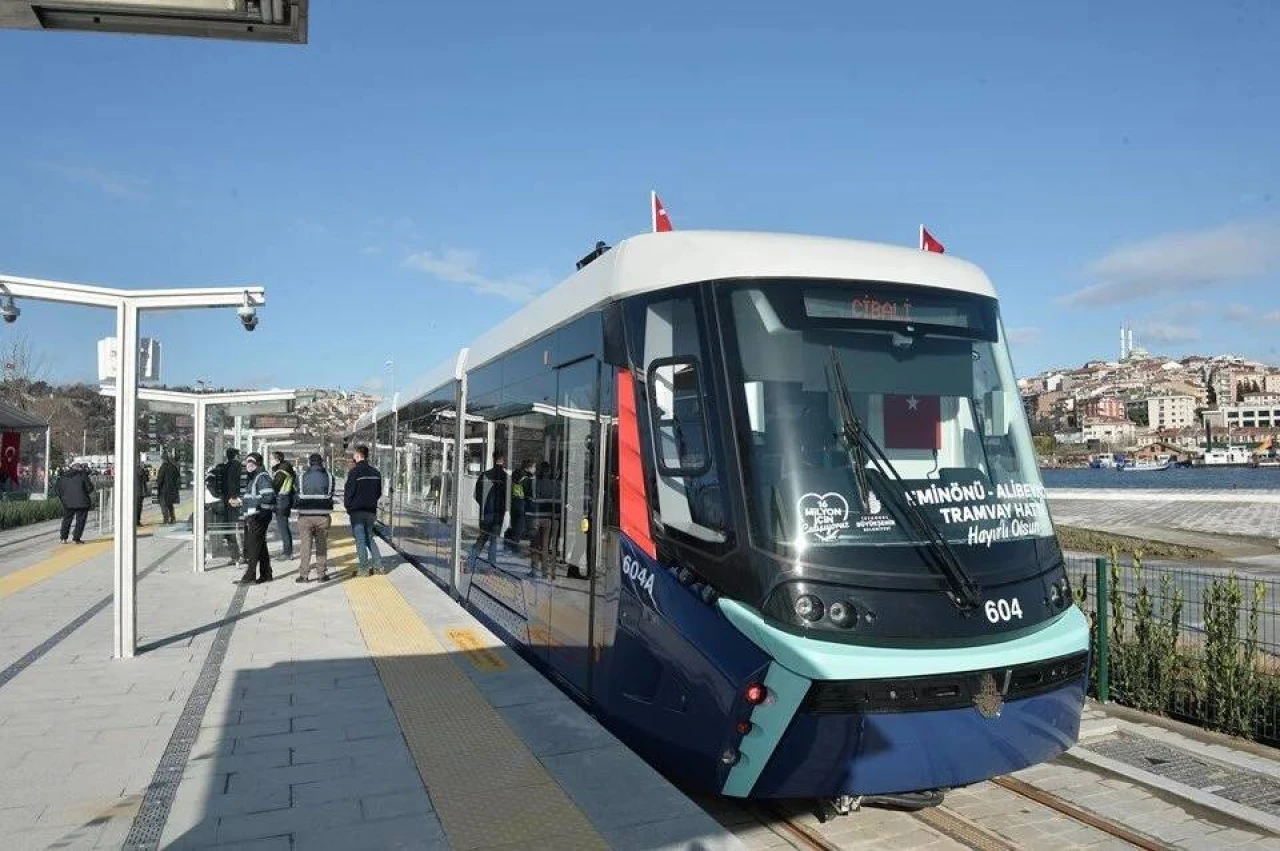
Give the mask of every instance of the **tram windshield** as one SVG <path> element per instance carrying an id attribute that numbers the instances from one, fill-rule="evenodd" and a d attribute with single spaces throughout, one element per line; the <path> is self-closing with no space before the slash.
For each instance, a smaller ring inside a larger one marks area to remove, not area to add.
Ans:
<path id="1" fill-rule="evenodd" d="M 815 562 L 837 564 L 842 547 L 919 544 L 939 535 L 952 545 L 983 546 L 1053 535 L 1041 480 L 994 299 L 950 290 L 878 283 L 780 282 L 726 285 L 720 296 L 734 404 L 747 423 L 738 438 L 751 495 L 753 539 L 770 549 L 799 554 Z M 888 464 L 878 463 L 850 445 L 839 387 L 842 380 L 857 423 Z M 935 529 L 925 529 L 903 513 L 903 498 L 913 504 Z"/>

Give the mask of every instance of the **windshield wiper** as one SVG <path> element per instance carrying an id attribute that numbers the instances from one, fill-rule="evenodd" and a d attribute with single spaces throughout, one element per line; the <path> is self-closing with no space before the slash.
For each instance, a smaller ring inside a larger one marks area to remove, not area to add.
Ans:
<path id="1" fill-rule="evenodd" d="M 968 612 L 977 609 L 981 602 L 981 591 L 969 575 L 953 549 L 935 525 L 908 496 L 905 483 L 879 445 L 868 433 L 854 409 L 841 364 L 835 349 L 831 347 L 830 354 L 832 371 L 837 393 L 843 437 L 854 462 L 859 500 L 865 513 L 869 488 L 864 465 L 868 459 L 887 481 L 891 478 L 898 488 L 886 484 L 882 493 L 895 507 L 925 544 L 924 552 L 928 553 L 935 569 L 943 576 L 949 586 L 947 596 L 958 609 Z"/>

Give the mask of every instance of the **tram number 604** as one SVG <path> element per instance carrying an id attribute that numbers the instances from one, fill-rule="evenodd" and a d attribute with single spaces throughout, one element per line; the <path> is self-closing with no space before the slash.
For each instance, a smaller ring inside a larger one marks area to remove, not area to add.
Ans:
<path id="1" fill-rule="evenodd" d="M 992 623 L 1007 622 L 1014 618 L 1022 619 L 1023 612 L 1019 601 L 1017 597 L 1010 599 L 988 600 L 985 604 L 984 608 L 987 619 Z"/>

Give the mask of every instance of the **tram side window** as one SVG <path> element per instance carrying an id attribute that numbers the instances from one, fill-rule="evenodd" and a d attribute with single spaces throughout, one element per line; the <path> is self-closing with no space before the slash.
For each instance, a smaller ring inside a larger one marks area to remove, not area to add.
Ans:
<path id="1" fill-rule="evenodd" d="M 655 362 L 648 369 L 651 410 L 659 470 L 665 476 L 696 476 L 706 472 L 711 467 L 706 445 L 705 428 L 701 404 L 702 395 L 698 378 L 697 365 L 692 359 L 676 359 Z"/>
<path id="2" fill-rule="evenodd" d="M 700 366 L 704 361 L 697 305 L 691 295 L 649 303 L 643 310 L 642 352 L 649 416 L 648 429 L 653 451 L 658 508 L 664 526 L 705 541 L 720 542 L 726 541 L 722 490 L 708 436 L 708 397 Z"/>

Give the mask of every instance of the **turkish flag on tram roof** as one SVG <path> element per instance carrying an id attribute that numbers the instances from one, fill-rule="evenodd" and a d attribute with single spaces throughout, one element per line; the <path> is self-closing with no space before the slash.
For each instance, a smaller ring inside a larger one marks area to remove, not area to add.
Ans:
<path id="1" fill-rule="evenodd" d="M 653 232 L 668 232 L 673 230 L 672 223 L 662 203 L 658 197 L 655 191 L 651 191 L 651 201 L 652 223 Z"/>
<path id="2" fill-rule="evenodd" d="M 886 395 L 884 397 L 884 444 L 886 449 L 919 449 L 936 451 L 941 448 L 941 420 L 940 397 L 928 395 Z"/>
<path id="3" fill-rule="evenodd" d="M 920 250 L 938 253 L 945 253 L 945 249 L 942 243 L 935 238 L 922 224 L 920 227 Z"/>

